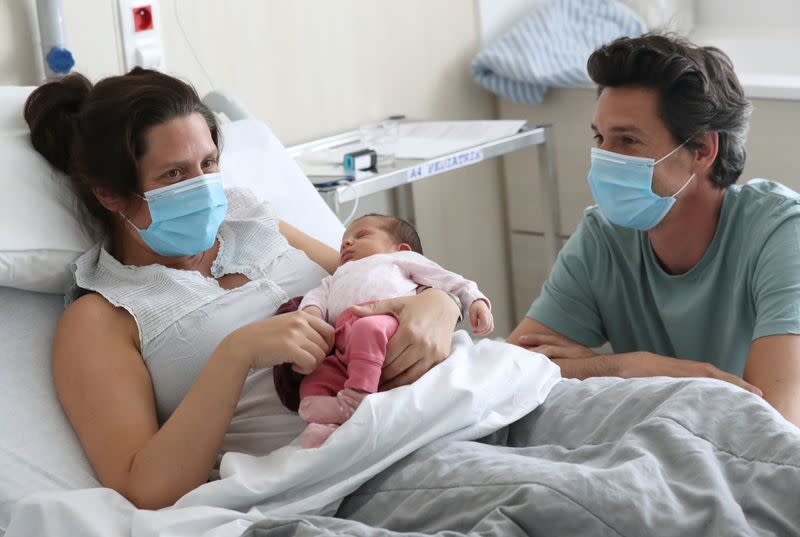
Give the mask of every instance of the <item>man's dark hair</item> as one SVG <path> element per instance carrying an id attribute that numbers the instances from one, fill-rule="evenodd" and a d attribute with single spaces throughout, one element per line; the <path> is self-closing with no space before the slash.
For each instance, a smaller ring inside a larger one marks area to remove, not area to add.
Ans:
<path id="1" fill-rule="evenodd" d="M 592 52 L 587 64 L 588 75 L 599 86 L 598 93 L 606 87 L 639 86 L 656 89 L 659 95 L 659 114 L 677 144 L 690 140 L 685 146 L 696 149 L 702 146 L 691 137 L 704 133 L 717 131 L 719 138 L 718 154 L 712 170 L 712 181 L 722 189 L 736 182 L 743 170 L 746 158 L 745 144 L 751 108 L 727 54 L 714 47 L 698 47 L 677 35 L 647 34 L 636 38 L 622 37 Z"/>
<path id="2" fill-rule="evenodd" d="M 356 220 L 369 217 L 380 219 L 382 224 L 381 226 L 398 244 L 407 243 L 415 253 L 423 254 L 422 244 L 419 236 L 415 228 L 408 222 L 400 218 L 393 216 L 371 213 L 360 217 Z"/>

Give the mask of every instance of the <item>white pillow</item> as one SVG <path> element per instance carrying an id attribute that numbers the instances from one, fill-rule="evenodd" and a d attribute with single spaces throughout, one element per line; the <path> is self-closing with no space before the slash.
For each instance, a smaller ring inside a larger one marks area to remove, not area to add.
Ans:
<path id="1" fill-rule="evenodd" d="M 24 103 L 28 96 L 35 88 L 27 86 L 0 86 L 0 133 L 27 132 L 28 129 L 22 113 Z"/>
<path id="2" fill-rule="evenodd" d="M 92 240 L 78 220 L 78 203 L 65 176 L 55 171 L 31 145 L 27 128 L 22 117 L 23 105 L 32 88 L 0 87 L 0 160 L 5 168 L 0 177 L 0 261 L 0 286 L 5 286 L 48 293 L 63 293 L 70 285 L 69 265 L 92 245 Z M 226 124 L 223 128 L 224 149 L 221 162 L 228 186 L 246 186 L 272 203 L 281 218 L 309 234 L 337 248 L 343 229 L 339 222 L 268 127 L 253 119 Z"/>
<path id="3" fill-rule="evenodd" d="M 31 145 L 29 132 L 22 116 L 24 102 L 32 88 L 0 87 L 0 160 L 4 168 L 0 178 L 0 253 L 0 285 L 48 293 L 64 293 L 70 279 L 69 266 L 77 256 L 91 246 L 91 240 L 84 232 L 76 217 L 76 199 L 69 186 L 68 178 L 54 170 L 49 164 Z"/>
<path id="4" fill-rule="evenodd" d="M 69 266 L 75 258 L 91 246 L 93 240 L 83 233 L 83 229 L 76 217 L 78 206 L 67 177 L 55 171 L 31 145 L 28 132 L 0 136 L 0 160 L 6 169 L 0 176 L 0 218 L 0 285 L 48 293 L 63 293 L 70 282 Z"/>

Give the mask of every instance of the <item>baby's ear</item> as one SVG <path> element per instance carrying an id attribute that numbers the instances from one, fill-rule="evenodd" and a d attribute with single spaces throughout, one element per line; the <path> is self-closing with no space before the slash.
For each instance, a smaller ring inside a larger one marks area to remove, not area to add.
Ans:
<path id="1" fill-rule="evenodd" d="M 411 246 L 409 244 L 405 243 L 400 243 L 402 244 L 397 245 L 397 251 L 411 251 L 413 250 Z"/>

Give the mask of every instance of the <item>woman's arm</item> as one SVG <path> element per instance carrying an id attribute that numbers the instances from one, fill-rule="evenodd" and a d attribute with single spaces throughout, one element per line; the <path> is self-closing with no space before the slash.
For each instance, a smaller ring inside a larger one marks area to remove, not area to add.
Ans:
<path id="1" fill-rule="evenodd" d="M 186 396 L 172 415 L 159 429 L 151 380 L 138 347 L 138 332 L 133 318 L 122 308 L 116 308 L 98 295 L 86 295 L 69 307 L 59 322 L 54 342 L 53 373 L 59 398 L 101 483 L 123 495 L 139 508 L 156 509 L 170 505 L 190 490 L 206 482 L 237 404 L 245 378 L 252 367 L 266 367 L 285 361 L 288 355 L 303 371 L 313 370 L 326 354 L 323 350 L 333 338 L 333 329 L 322 321 L 301 312 L 279 316 L 241 328 L 224 339 L 213 353 Z"/>
<path id="2" fill-rule="evenodd" d="M 292 247 L 302 250 L 310 259 L 325 269 L 329 274 L 333 274 L 339 266 L 340 253 L 329 246 L 297 229 L 284 221 L 279 220 L 279 230 L 289 242 Z"/>

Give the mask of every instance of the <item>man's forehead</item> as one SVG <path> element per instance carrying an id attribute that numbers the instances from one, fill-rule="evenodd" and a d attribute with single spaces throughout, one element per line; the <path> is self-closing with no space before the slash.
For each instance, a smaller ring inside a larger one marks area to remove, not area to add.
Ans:
<path id="1" fill-rule="evenodd" d="M 614 134 L 629 134 L 641 136 L 648 134 L 658 136 L 668 131 L 659 112 L 659 95 L 657 89 L 641 87 L 608 87 L 603 89 L 597 101 L 591 127 L 596 131 Z"/>

